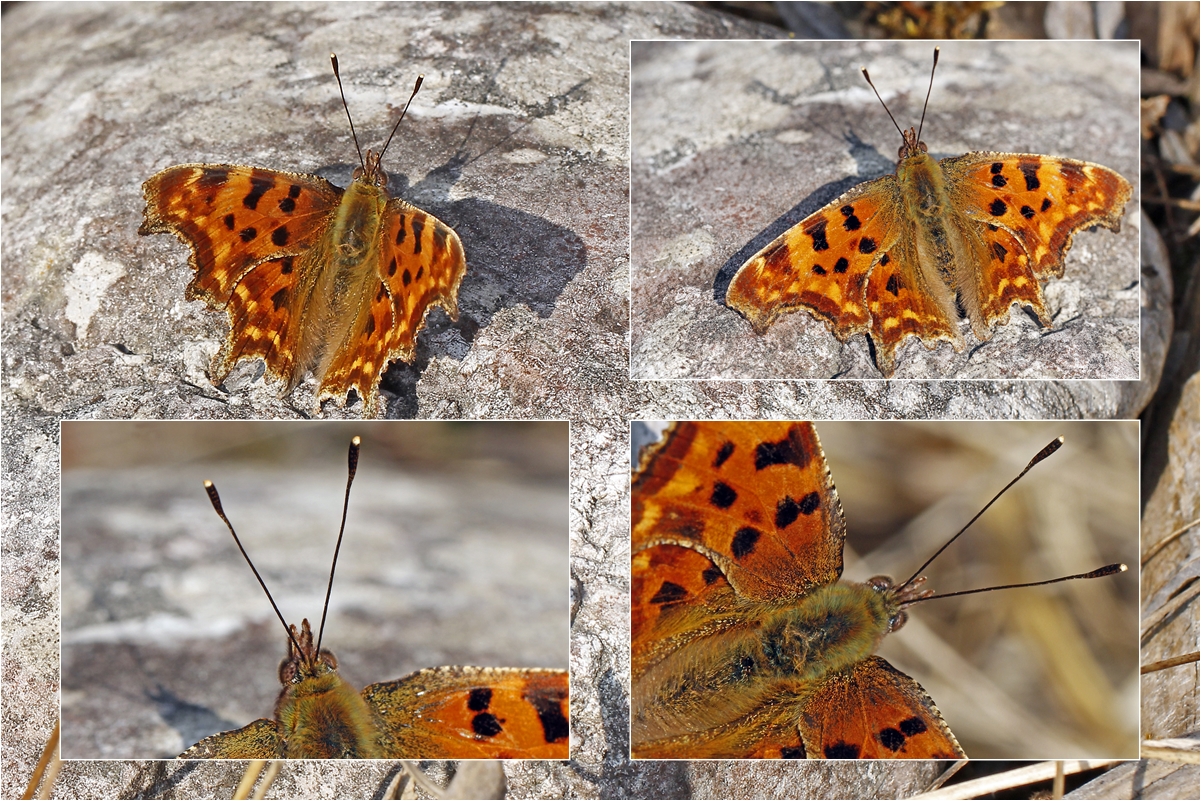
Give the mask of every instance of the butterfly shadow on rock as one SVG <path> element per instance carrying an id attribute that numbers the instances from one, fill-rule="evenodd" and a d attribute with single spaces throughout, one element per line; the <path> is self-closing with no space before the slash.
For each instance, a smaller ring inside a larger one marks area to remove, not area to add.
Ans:
<path id="1" fill-rule="evenodd" d="M 389 193 L 425 209 L 452 227 L 462 241 L 468 266 L 458 293 L 459 320 L 453 322 L 442 309 L 432 309 L 417 344 L 413 362 L 394 361 L 386 371 L 380 384 L 396 397 L 388 402 L 388 417 L 413 418 L 418 410 L 416 385 L 433 356 L 447 356 L 462 361 L 478 331 L 488 326 L 498 311 L 523 304 L 542 318 L 549 317 L 566 285 L 585 267 L 587 256 L 583 240 L 573 231 L 532 213 L 477 198 L 450 200 L 450 189 L 457 183 L 470 156 L 460 151 L 414 184 L 404 174 L 389 172 Z M 341 185 L 349 184 L 354 165 L 344 164 L 317 171 L 319 175 Z"/>

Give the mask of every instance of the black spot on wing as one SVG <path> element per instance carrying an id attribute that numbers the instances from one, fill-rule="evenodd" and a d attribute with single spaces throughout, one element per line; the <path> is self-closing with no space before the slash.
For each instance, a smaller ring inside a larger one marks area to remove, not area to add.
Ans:
<path id="1" fill-rule="evenodd" d="M 824 755 L 827 759 L 858 759 L 860 756 L 860 748 L 856 745 L 849 744 L 843 741 L 839 741 L 830 745 L 824 747 L 823 751 Z"/>
<path id="2" fill-rule="evenodd" d="M 419 219 L 415 217 L 413 220 L 412 227 L 414 239 L 413 254 L 420 254 L 422 250 L 421 238 L 424 227 L 424 223 Z"/>
<path id="3" fill-rule="evenodd" d="M 714 484 L 710 499 L 710 502 L 719 509 L 727 509 L 734 504 L 737 499 L 737 492 L 731 487 L 723 482 L 719 481 Z"/>
<path id="4" fill-rule="evenodd" d="M 673 582 L 668 581 L 664 581 L 651 599 L 651 603 L 661 605 L 678 602 L 688 597 L 689 593 L 685 588 Z"/>
<path id="5" fill-rule="evenodd" d="M 786 496 L 777 503 L 775 523 L 778 529 L 782 529 L 792 524 L 802 512 L 800 506 L 791 496 Z"/>
<path id="6" fill-rule="evenodd" d="M 1032 191 L 1039 188 L 1041 184 L 1037 176 L 1037 173 L 1040 166 L 1038 162 L 1020 162 L 1019 169 L 1022 173 L 1025 179 L 1026 191 Z"/>
<path id="7" fill-rule="evenodd" d="M 479 736 L 489 738 L 495 737 L 501 733 L 503 729 L 499 720 L 496 716 L 488 712 L 484 712 L 474 716 L 472 720 L 472 731 Z"/>
<path id="8" fill-rule="evenodd" d="M 876 735 L 877 739 L 884 748 L 890 751 L 895 752 L 901 749 L 905 742 L 905 736 L 898 730 L 894 728 L 885 728 Z"/>
<path id="9" fill-rule="evenodd" d="M 829 249 L 829 245 L 826 236 L 827 221 L 823 218 L 815 221 L 804 229 L 804 233 L 810 237 L 813 243 L 813 249 L 816 251 L 824 251 Z"/>
<path id="10" fill-rule="evenodd" d="M 274 178 L 260 174 L 257 174 L 251 178 L 251 190 L 243 199 L 243 205 L 247 208 L 252 210 L 256 209 L 258 203 L 266 192 L 273 188 L 274 184 Z"/>
<path id="11" fill-rule="evenodd" d="M 543 730 L 544 742 L 551 743 L 562 741 L 569 736 L 569 723 L 563 713 L 557 694 L 541 692 L 533 692 L 525 694 L 525 699 L 534 706 Z"/>
<path id="12" fill-rule="evenodd" d="M 731 552 L 735 559 L 741 559 L 753 553 L 757 543 L 761 536 L 761 532 L 751 527 L 745 527 L 738 530 L 735 534 L 731 544 Z"/>
<path id="13" fill-rule="evenodd" d="M 483 687 L 479 687 L 470 689 L 468 700 L 468 709 L 474 712 L 481 712 L 487 710 L 490 705 L 493 692 L 491 688 Z"/>

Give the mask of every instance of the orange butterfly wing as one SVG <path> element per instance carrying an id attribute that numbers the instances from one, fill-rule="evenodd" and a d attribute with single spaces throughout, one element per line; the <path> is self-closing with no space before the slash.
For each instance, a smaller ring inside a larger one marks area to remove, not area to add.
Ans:
<path id="1" fill-rule="evenodd" d="M 464 251 L 456 233 L 435 217 L 399 199 L 392 198 L 387 203 L 381 233 L 378 289 L 369 303 L 362 305 L 357 322 L 348 329 L 349 335 L 334 353 L 322 380 L 319 395 L 341 398 L 354 386 L 364 398 L 366 408 L 373 408 L 381 373 L 391 360 L 411 361 L 417 336 L 431 307 L 440 305 L 453 319 L 457 319 L 457 291 L 466 269 Z"/>
<path id="2" fill-rule="evenodd" d="M 806 752 L 829 759 L 885 758 L 955 759 L 964 757 L 964 753 L 931 699 L 917 682 L 878 656 L 872 656 L 849 670 L 831 677 L 803 705 L 800 727 Z"/>
<path id="3" fill-rule="evenodd" d="M 804 755 L 797 729 L 797 700 L 774 699 L 775 711 L 765 708 L 766 698 L 744 706 L 747 719 L 731 724 L 695 724 L 705 733 L 686 732 L 695 722 L 680 720 L 678 728 L 656 717 L 660 709 L 646 688 L 678 645 L 694 640 L 700 632 L 718 629 L 729 632 L 755 625 L 755 621 L 731 617 L 748 602 L 781 603 L 839 579 L 842 569 L 842 548 L 845 532 L 841 508 L 813 427 L 809 423 L 766 422 L 760 423 L 676 423 L 645 453 L 632 485 L 632 634 L 634 755 L 641 758 L 691 758 Z"/>
<path id="4" fill-rule="evenodd" d="M 871 333 L 878 365 L 886 376 L 893 374 L 895 349 L 909 336 L 918 336 L 928 341 L 947 340 L 959 351 L 964 347 L 956 326 L 955 299 L 949 287 L 922 269 L 911 225 L 901 212 L 904 202 L 897 177 L 890 175 L 859 185 L 784 233 L 739 268 L 727 291 L 726 302 L 748 319 L 760 334 L 780 315 L 800 307 L 825 322 L 842 342 L 859 333 Z"/>
<path id="5" fill-rule="evenodd" d="M 190 264 L 195 273 L 185 295 L 190 299 L 201 299 L 214 308 L 228 310 L 231 330 L 214 364 L 214 382 L 220 384 L 239 359 L 262 357 L 270 371 L 294 387 L 306 365 L 297 364 L 301 320 L 295 320 L 294 296 L 302 277 L 314 270 L 314 257 L 344 191 L 322 178 L 234 165 L 186 164 L 165 169 L 145 182 L 143 189 L 147 204 L 139 234 L 173 233 L 191 248 Z"/>
<path id="6" fill-rule="evenodd" d="M 859 743 L 861 756 L 885 756 L 862 746 L 877 732 L 896 730 L 910 733 L 907 747 L 887 756 L 910 756 L 921 753 L 962 752 L 917 683 L 873 658 L 820 679 L 754 683 L 753 674 L 763 666 L 737 657 L 739 643 L 758 634 L 758 627 L 767 617 L 840 578 L 845 527 L 838 498 L 812 424 L 780 422 L 730 423 L 677 423 L 644 456 L 632 484 L 632 727 L 635 758 L 791 758 L 824 756 L 840 741 Z M 714 688 L 692 686 L 677 671 L 706 676 L 706 660 L 716 664 L 717 674 L 746 672 L 752 680 Z M 920 740 L 914 718 L 928 731 L 939 733 Z"/>
<path id="7" fill-rule="evenodd" d="M 1029 154 L 978 152 L 940 161 L 954 205 L 973 222 L 986 243 L 986 256 L 975 271 L 959 270 L 959 281 L 966 286 L 976 285 L 967 298 L 978 297 L 981 313 L 973 317 L 974 333 L 983 340 L 994 321 L 1008 321 L 1010 305 L 1016 302 L 1031 308 L 1045 327 L 1050 325 L 1050 317 L 1043 302 L 1039 279 L 1063 277 L 1065 257 L 1076 231 L 1096 224 L 1118 232 L 1123 211 L 1131 195 L 1131 184 L 1111 169 L 1087 162 Z"/>
<path id="8" fill-rule="evenodd" d="M 874 263 L 898 238 L 900 193 L 895 176 L 889 175 L 857 186 L 788 230 L 750 259 L 736 273 L 727 290 L 726 303 L 744 316 L 760 334 L 783 313 L 802 308 L 826 323 L 841 341 L 868 330 L 870 316 L 866 301 L 867 281 Z"/>
<path id="9" fill-rule="evenodd" d="M 370 685 L 361 692 L 364 699 L 383 723 L 386 749 L 390 758 L 427 759 L 568 759 L 569 744 L 568 675 L 566 671 L 504 668 L 445 667 L 421 670 L 398 680 Z"/>

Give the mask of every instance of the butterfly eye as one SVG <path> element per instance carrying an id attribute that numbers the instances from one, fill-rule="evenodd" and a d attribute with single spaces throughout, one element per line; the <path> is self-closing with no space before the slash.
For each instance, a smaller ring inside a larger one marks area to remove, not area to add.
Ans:
<path id="1" fill-rule="evenodd" d="M 904 626 L 908 619 L 908 614 L 904 611 L 899 611 L 889 619 L 889 625 L 888 629 L 889 633 L 894 633 Z"/>
<path id="2" fill-rule="evenodd" d="M 337 670 L 337 660 L 334 654 L 328 650 L 322 649 L 320 655 L 320 662 L 332 670 Z"/>
<path id="3" fill-rule="evenodd" d="M 879 593 L 884 593 L 893 589 L 893 582 L 890 576 L 878 575 L 867 580 L 865 584 L 874 590 Z"/>

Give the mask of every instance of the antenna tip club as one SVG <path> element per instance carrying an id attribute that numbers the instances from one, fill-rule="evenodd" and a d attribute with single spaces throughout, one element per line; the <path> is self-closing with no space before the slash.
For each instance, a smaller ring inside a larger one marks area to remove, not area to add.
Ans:
<path id="1" fill-rule="evenodd" d="M 1119 571 L 1121 572 L 1125 572 L 1128 570 L 1128 566 L 1124 563 L 1119 565 Z"/>
<path id="2" fill-rule="evenodd" d="M 358 447 L 361 443 L 361 438 L 357 435 L 352 438 L 351 442 L 353 446 Z"/>
<path id="3" fill-rule="evenodd" d="M 204 480 L 203 485 L 206 489 L 207 490 L 213 488 L 213 484 L 214 483 L 209 480 Z"/>

